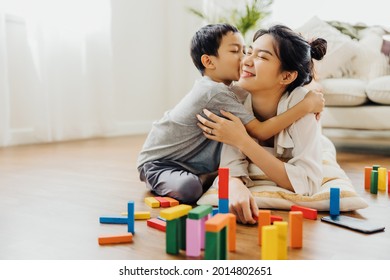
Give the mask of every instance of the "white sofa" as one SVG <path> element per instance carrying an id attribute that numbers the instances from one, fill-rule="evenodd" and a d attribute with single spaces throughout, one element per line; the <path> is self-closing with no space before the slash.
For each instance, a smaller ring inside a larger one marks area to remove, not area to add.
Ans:
<path id="1" fill-rule="evenodd" d="M 362 25 L 351 25 L 339 22 L 325 22 L 317 17 L 313 18 L 296 30 L 308 39 L 322 37 L 328 41 L 328 50 L 324 59 L 316 63 L 316 81 L 311 86 L 315 88 L 321 88 L 324 93 L 326 105 L 322 118 L 323 133 L 333 140 L 336 145 L 345 144 L 359 145 L 364 144 L 386 146 L 390 147 L 390 71 L 389 56 L 382 53 L 383 36 L 390 32 L 383 27 L 375 26 L 369 27 Z"/>

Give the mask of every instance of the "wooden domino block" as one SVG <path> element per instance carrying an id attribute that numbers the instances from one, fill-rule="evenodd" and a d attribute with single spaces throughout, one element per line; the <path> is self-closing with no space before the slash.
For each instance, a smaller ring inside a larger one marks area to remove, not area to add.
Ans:
<path id="1" fill-rule="evenodd" d="M 173 198 L 169 197 L 164 197 L 165 200 L 169 201 L 170 205 L 170 207 L 175 206 L 180 204 L 179 201 Z"/>
<path id="2" fill-rule="evenodd" d="M 205 224 L 205 230 L 208 232 L 217 232 L 221 231 L 221 229 L 229 225 L 229 219 L 228 215 L 219 213 L 214 216 L 206 221 Z"/>
<path id="3" fill-rule="evenodd" d="M 378 190 L 381 191 L 385 191 L 386 189 L 386 181 L 387 169 L 382 167 L 381 167 L 379 168 L 378 169 Z"/>
<path id="4" fill-rule="evenodd" d="M 166 231 L 166 222 L 156 218 L 152 218 L 148 220 L 147 221 L 147 226 L 151 227 L 164 232 Z"/>
<path id="5" fill-rule="evenodd" d="M 116 235 L 102 236 L 98 238 L 98 241 L 99 245 L 117 244 L 122 243 L 130 243 L 133 241 L 132 238 L 133 237 L 132 233 L 129 233 L 121 235 Z"/>
<path id="6" fill-rule="evenodd" d="M 154 208 L 159 208 L 160 206 L 160 202 L 156 199 L 153 197 L 145 197 L 144 201 L 149 207 Z"/>
<path id="7" fill-rule="evenodd" d="M 170 207 L 170 202 L 163 197 L 155 196 L 157 197 L 153 197 L 160 202 L 160 206 L 164 208 L 169 207 Z"/>
<path id="8" fill-rule="evenodd" d="M 206 216 L 210 214 L 211 214 L 212 210 L 212 206 L 210 205 L 200 205 L 193 209 L 188 212 L 188 218 L 196 220 L 201 219 Z"/>
<path id="9" fill-rule="evenodd" d="M 134 230 L 135 225 L 134 220 L 134 209 L 135 209 L 134 205 L 134 201 L 129 201 L 128 204 L 128 215 L 127 219 L 128 227 L 128 232 L 132 233 L 134 236 L 135 232 L 135 228 Z"/>
<path id="10" fill-rule="evenodd" d="M 258 213 L 258 243 L 261 247 L 262 241 L 262 227 L 265 226 L 270 225 L 271 223 L 271 211 L 269 210 L 259 210 Z"/>
<path id="11" fill-rule="evenodd" d="M 278 254 L 277 259 L 282 260 L 286 260 L 287 258 L 288 248 L 287 243 L 288 227 L 288 223 L 285 221 L 275 221 L 273 225 L 277 227 L 278 234 L 277 232 L 278 240 L 278 246 L 277 251 L 278 249 Z"/>
<path id="12" fill-rule="evenodd" d="M 303 215 L 301 211 L 290 211 L 289 214 L 289 231 L 290 247 L 293 248 L 302 248 L 303 244 Z"/>
<path id="13" fill-rule="evenodd" d="M 331 216 L 336 216 L 340 214 L 340 189 L 338 188 L 330 188 L 330 209 L 329 211 Z"/>
<path id="14" fill-rule="evenodd" d="M 276 226 L 272 225 L 267 225 L 269 226 L 263 226 L 262 229 L 262 241 L 261 256 L 262 260 L 277 260 L 278 256 L 278 231 Z"/>
<path id="15" fill-rule="evenodd" d="M 364 169 L 364 188 L 368 190 L 370 189 L 371 181 L 371 175 L 372 167 L 370 166 L 366 166 Z"/>
<path id="16" fill-rule="evenodd" d="M 99 218 L 100 223 L 107 224 L 126 224 L 128 223 L 128 219 L 127 217 L 119 216 L 103 216 Z"/>
<path id="17" fill-rule="evenodd" d="M 151 215 L 152 214 L 148 211 L 135 211 L 134 214 L 134 219 L 137 220 L 145 220 L 150 219 Z"/>
<path id="18" fill-rule="evenodd" d="M 283 217 L 276 215 L 271 215 L 270 218 L 271 225 L 272 224 L 276 221 L 283 221 Z"/>
<path id="19" fill-rule="evenodd" d="M 186 223 L 186 255 L 189 256 L 193 257 L 197 257 L 201 255 L 201 237 L 203 233 L 202 234 L 202 229 L 201 222 L 202 224 L 202 219 L 193 219 L 187 218 Z"/>
<path id="20" fill-rule="evenodd" d="M 218 198 L 221 199 L 228 199 L 229 197 L 229 168 L 220 167 L 218 170 Z"/>
<path id="21" fill-rule="evenodd" d="M 377 194 L 378 190 L 378 170 L 372 170 L 371 174 L 371 178 L 370 193 L 373 194 Z"/>
<path id="22" fill-rule="evenodd" d="M 317 210 L 315 209 L 310 208 L 297 205 L 292 205 L 290 210 L 293 211 L 301 211 L 303 213 L 303 217 L 307 219 L 316 220 L 317 218 Z"/>
<path id="23" fill-rule="evenodd" d="M 388 172 L 387 181 L 388 179 L 387 188 L 389 194 L 390 192 L 390 169 Z"/>
<path id="24" fill-rule="evenodd" d="M 229 213 L 229 199 L 225 198 L 219 198 L 218 205 L 218 213 L 222 213 L 225 214 Z"/>
<path id="25" fill-rule="evenodd" d="M 160 211 L 160 216 L 168 221 L 169 220 L 171 220 L 176 219 L 188 214 L 188 213 L 192 208 L 190 205 L 182 204 L 176 206 L 168 208 L 165 209 Z"/>

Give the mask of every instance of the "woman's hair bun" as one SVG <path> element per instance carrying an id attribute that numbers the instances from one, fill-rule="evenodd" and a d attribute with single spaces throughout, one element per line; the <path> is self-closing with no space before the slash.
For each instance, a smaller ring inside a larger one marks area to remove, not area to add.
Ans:
<path id="1" fill-rule="evenodd" d="M 327 49 L 327 42 L 326 40 L 321 38 L 318 38 L 311 42 L 310 41 L 311 51 L 311 57 L 316 60 L 320 60 L 325 56 Z"/>

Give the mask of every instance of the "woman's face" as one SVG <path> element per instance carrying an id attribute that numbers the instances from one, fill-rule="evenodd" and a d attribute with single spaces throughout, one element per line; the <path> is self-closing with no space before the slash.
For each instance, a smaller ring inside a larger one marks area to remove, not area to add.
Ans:
<path id="1" fill-rule="evenodd" d="M 247 53 L 242 62 L 242 70 L 239 82 L 240 86 L 250 92 L 259 91 L 280 89 L 281 85 L 280 82 L 282 78 L 281 64 L 275 50 L 274 40 L 271 35 L 265 34 L 258 38 L 247 51 Z"/>

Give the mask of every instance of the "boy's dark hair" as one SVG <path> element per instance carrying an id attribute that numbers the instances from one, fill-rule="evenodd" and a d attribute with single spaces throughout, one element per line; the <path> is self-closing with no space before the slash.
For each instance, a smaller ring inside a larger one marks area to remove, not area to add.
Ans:
<path id="1" fill-rule="evenodd" d="M 309 84 L 312 80 L 314 73 L 314 65 L 312 59 L 321 60 L 326 53 L 327 47 L 327 41 L 321 38 L 319 38 L 309 43 L 299 34 L 287 27 L 282 25 L 276 25 L 266 30 L 264 29 L 258 30 L 253 37 L 253 41 L 254 41 L 264 34 L 268 34 L 272 36 L 275 42 L 275 51 L 281 63 L 281 67 L 283 71 L 297 71 L 298 74 L 296 79 L 287 87 L 287 91 L 290 92 L 299 86 Z"/>
<path id="2" fill-rule="evenodd" d="M 221 23 L 219 24 L 210 24 L 203 27 L 198 30 L 193 37 L 191 41 L 191 45 L 190 50 L 192 59 L 194 64 L 203 76 L 204 74 L 205 68 L 201 61 L 201 56 L 205 54 L 208 55 L 218 56 L 218 50 L 220 46 L 222 39 L 229 31 L 234 33 L 239 32 L 237 28 L 229 24 L 225 23 Z"/>

